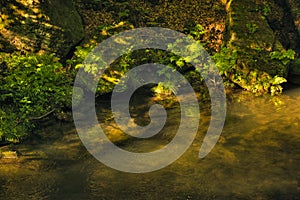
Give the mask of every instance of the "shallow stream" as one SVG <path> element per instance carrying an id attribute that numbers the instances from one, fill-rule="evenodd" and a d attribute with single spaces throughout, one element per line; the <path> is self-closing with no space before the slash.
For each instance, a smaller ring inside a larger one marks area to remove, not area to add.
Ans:
<path id="1" fill-rule="evenodd" d="M 197 136 L 190 148 L 175 162 L 167 167 L 157 171 L 141 174 L 133 174 L 121 172 L 110 168 L 102 164 L 89 154 L 81 142 L 72 123 L 58 123 L 53 121 L 46 124 L 36 133 L 40 137 L 16 146 L 1 148 L 12 148 L 22 154 L 18 159 L 0 159 L 0 199 L 300 199 L 300 89 L 293 89 L 278 97 L 254 97 L 242 92 L 233 95 L 228 101 L 227 116 L 225 125 L 219 141 L 210 153 L 203 159 L 198 159 L 198 153 L 210 119 L 208 109 L 201 111 L 201 120 Z M 178 109 L 169 109 L 169 120 L 161 135 L 147 140 L 136 141 L 128 139 L 119 144 L 122 148 L 132 151 L 143 152 L 168 143 L 172 137 L 172 131 L 176 131 L 178 127 Z M 120 133 L 111 120 L 104 117 L 102 121 L 103 128 L 117 141 Z M 109 101 L 102 101 L 97 109 L 101 113 L 109 113 Z"/>

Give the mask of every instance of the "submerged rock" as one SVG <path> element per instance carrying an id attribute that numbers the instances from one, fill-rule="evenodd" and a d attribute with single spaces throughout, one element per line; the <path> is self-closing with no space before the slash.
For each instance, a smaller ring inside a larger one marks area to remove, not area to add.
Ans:
<path id="1" fill-rule="evenodd" d="M 0 51 L 7 52 L 19 51 L 24 52 L 39 53 L 48 52 L 57 54 L 60 58 L 65 58 L 73 47 L 81 41 L 84 35 L 84 33 L 81 19 L 75 8 L 72 0 L 46 0 L 42 1 L 38 0 L 33 0 L 29 1 L 25 0 L 14 1 L 8 0 L 0 0 L 1 13 L 0 14 Z"/>
<path id="2" fill-rule="evenodd" d="M 17 159 L 18 157 L 18 152 L 16 151 L 5 151 L 0 153 L 0 157 L 4 159 Z"/>

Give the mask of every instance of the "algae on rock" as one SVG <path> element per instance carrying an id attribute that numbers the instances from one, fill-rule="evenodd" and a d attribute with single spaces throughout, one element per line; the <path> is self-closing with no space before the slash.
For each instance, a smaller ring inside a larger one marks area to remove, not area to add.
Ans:
<path id="1" fill-rule="evenodd" d="M 281 92 L 282 88 L 280 84 L 285 81 L 288 71 L 287 67 L 280 60 L 272 59 L 270 53 L 274 51 L 278 51 L 281 52 L 285 50 L 273 31 L 270 27 L 264 15 L 263 11 L 265 4 L 263 1 L 247 0 L 249 1 L 241 1 L 231 0 L 227 6 L 228 10 L 227 29 L 227 33 L 225 41 L 225 46 L 234 52 L 236 59 L 230 73 L 227 74 L 227 78 L 236 84 L 245 89 L 257 94 L 270 93 L 275 94 Z M 227 55 L 231 56 L 232 54 Z"/>
<path id="2" fill-rule="evenodd" d="M 35 53 L 44 53 L 42 52 L 54 53 L 61 58 L 65 58 L 73 47 L 81 41 L 84 36 L 83 25 L 80 17 L 76 10 L 72 0 L 47 0 L 43 1 L 37 0 L 28 1 L 24 0 L 14 1 L 0 0 L 0 5 L 1 9 L 0 16 L 0 49 L 1 51 L 10 53 L 16 51 Z"/>

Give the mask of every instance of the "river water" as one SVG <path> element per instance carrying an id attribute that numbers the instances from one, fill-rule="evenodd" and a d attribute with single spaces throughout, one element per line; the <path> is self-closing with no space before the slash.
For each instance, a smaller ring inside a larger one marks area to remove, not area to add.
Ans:
<path id="1" fill-rule="evenodd" d="M 227 113 L 226 122 L 220 138 L 218 142 L 210 153 L 203 159 L 198 159 L 198 153 L 209 123 L 210 117 L 208 108 L 201 110 L 201 120 L 196 139 L 187 151 L 174 163 L 160 170 L 142 174 L 133 174 L 121 172 L 110 168 L 102 164 L 89 154 L 81 142 L 72 123 L 58 123 L 51 121 L 44 124 L 36 133 L 36 138 L 19 145 L 2 148 L 2 150 L 11 149 L 17 150 L 22 155 L 17 159 L 0 159 L 0 199 L 300 199 L 300 89 L 292 89 L 277 97 L 254 97 L 242 92 L 232 94 L 227 104 Z M 112 140 L 124 140 L 119 146 L 130 151 L 143 152 L 163 146 L 171 140 L 173 132 L 178 129 L 178 111 L 176 107 L 169 110 L 169 119 L 163 131 L 159 136 L 146 140 L 134 141 L 126 138 L 107 115 L 99 116 L 103 129 L 108 131 Z M 96 109 L 101 113 L 109 113 L 109 101 L 102 101 Z"/>

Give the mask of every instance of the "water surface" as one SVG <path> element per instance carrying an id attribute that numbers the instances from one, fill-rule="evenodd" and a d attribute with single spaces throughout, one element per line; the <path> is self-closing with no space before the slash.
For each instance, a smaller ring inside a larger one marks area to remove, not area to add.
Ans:
<path id="1" fill-rule="evenodd" d="M 192 145 L 184 155 L 174 163 L 163 169 L 154 172 L 142 174 L 132 174 L 120 172 L 103 165 L 90 155 L 80 141 L 74 127 L 71 123 L 64 123 L 48 122 L 36 132 L 40 137 L 20 145 L 4 148 L 13 148 L 22 154 L 19 159 L 0 159 L 0 199 L 300 199 L 300 169 L 300 89 L 293 89 L 278 97 L 253 97 L 242 92 L 233 95 L 228 102 L 226 123 L 220 139 L 212 151 L 203 160 L 197 157 L 205 133 L 210 119 L 209 110 L 205 109 L 201 110 L 201 121 L 197 136 Z M 166 126 L 159 135 L 147 140 L 136 140 L 128 139 L 115 125 L 110 117 L 109 101 L 99 102 L 99 119 L 103 128 L 108 132 L 110 138 L 115 141 L 124 140 L 117 145 L 128 150 L 138 152 L 145 152 L 160 148 L 171 140 L 178 127 L 179 119 L 178 108 L 168 110 L 169 116 Z M 136 111 L 134 115 L 140 123 L 147 121 L 147 117 L 143 111 Z M 135 103 L 139 105 L 144 105 L 144 101 Z"/>

